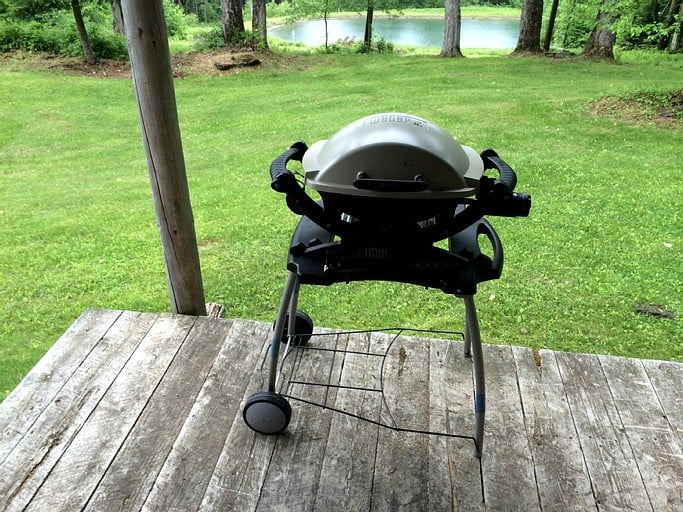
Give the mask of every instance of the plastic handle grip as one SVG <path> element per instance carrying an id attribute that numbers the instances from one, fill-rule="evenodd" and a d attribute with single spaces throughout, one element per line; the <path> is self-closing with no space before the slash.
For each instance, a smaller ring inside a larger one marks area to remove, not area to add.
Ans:
<path id="1" fill-rule="evenodd" d="M 515 172 L 506 162 L 502 160 L 494 150 L 490 149 L 486 149 L 481 153 L 481 157 L 484 163 L 485 169 L 489 169 L 494 168 L 498 170 L 500 177 L 498 182 L 506 186 L 511 193 L 515 189 L 517 182 L 517 177 Z"/>
<path id="2" fill-rule="evenodd" d="M 487 237 L 493 249 L 493 255 L 491 268 L 499 274 L 502 270 L 504 255 L 501 241 L 497 234 L 488 223 L 480 222 L 477 228 L 477 234 L 482 234 Z"/>
<path id="3" fill-rule="evenodd" d="M 291 160 L 301 161 L 303 155 L 307 149 L 306 143 L 301 142 L 297 142 L 281 154 L 272 162 L 270 167 L 271 183 L 271 187 L 278 192 L 286 192 L 288 187 L 292 182 L 296 182 L 292 173 L 287 168 L 287 163 Z"/>

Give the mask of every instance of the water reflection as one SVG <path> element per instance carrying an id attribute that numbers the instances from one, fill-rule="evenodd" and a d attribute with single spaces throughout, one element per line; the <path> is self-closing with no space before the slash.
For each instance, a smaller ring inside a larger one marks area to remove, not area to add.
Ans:
<path id="1" fill-rule="evenodd" d="M 379 18 L 373 21 L 373 30 L 376 38 L 382 38 L 395 44 L 428 47 L 442 47 L 444 23 L 442 18 L 394 18 Z M 512 49 L 516 46 L 519 30 L 519 19 L 462 19 L 461 48 Z M 325 28 L 323 20 L 306 20 L 287 25 L 283 25 L 269 29 L 269 34 L 279 38 L 312 46 L 322 45 L 325 41 Z M 346 38 L 359 40 L 363 38 L 365 19 L 360 17 L 351 19 L 328 19 L 328 42 L 332 43 L 338 40 Z"/>

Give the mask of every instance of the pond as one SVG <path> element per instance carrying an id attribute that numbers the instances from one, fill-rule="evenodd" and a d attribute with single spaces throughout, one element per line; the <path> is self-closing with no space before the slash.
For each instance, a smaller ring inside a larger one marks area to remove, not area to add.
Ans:
<path id="1" fill-rule="evenodd" d="M 424 47 L 441 47 L 443 41 L 444 23 L 443 18 L 376 18 L 373 22 L 373 34 L 376 39 L 383 38 L 387 41 L 400 45 Z M 461 38 L 461 48 L 512 49 L 516 46 L 519 30 L 519 19 L 462 19 Z M 316 46 L 325 44 L 325 26 L 323 20 L 306 20 L 270 28 L 269 35 L 290 41 L 303 43 L 309 46 Z M 362 40 L 364 35 L 365 17 L 348 19 L 328 19 L 328 43 L 333 43 L 344 38 Z"/>

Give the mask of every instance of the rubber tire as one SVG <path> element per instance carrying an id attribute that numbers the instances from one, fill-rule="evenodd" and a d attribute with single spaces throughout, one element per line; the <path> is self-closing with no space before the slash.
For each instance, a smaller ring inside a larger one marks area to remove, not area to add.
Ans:
<path id="1" fill-rule="evenodd" d="M 276 393 L 267 391 L 260 391 L 250 396 L 247 400 L 243 409 L 243 418 L 247 426 L 256 432 L 266 435 L 276 435 L 282 433 L 287 427 L 291 418 L 292 410 L 288 401 L 282 396 Z"/>
<path id="2" fill-rule="evenodd" d="M 313 332 L 314 324 L 312 318 L 304 311 L 296 310 L 295 329 L 296 335 L 292 341 L 293 346 L 298 346 L 305 345 L 310 339 Z M 286 317 L 284 327 L 281 343 L 287 343 L 289 319 L 289 312 Z"/>

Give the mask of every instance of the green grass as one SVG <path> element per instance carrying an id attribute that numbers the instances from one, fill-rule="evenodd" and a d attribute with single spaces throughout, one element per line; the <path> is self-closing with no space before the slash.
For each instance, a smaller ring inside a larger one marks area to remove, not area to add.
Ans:
<path id="1" fill-rule="evenodd" d="M 369 112 L 404 111 L 431 119 L 477 150 L 492 146 L 519 172 L 518 190 L 532 194 L 534 203 L 529 219 L 492 219 L 507 252 L 503 278 L 482 285 L 477 296 L 483 336 L 487 342 L 683 361 L 683 276 L 680 269 L 683 242 L 681 130 L 647 123 L 637 126 L 588 114 L 586 103 L 602 95 L 673 89 L 683 83 L 682 67 L 642 63 L 609 65 L 574 59 L 561 60 L 493 58 L 447 60 L 431 57 L 340 55 L 301 57 L 289 60 L 286 66 L 223 76 L 198 76 L 177 80 L 175 85 L 207 300 L 225 304 L 228 316 L 272 321 L 284 281 L 284 261 L 289 238 L 297 219 L 286 207 L 283 197 L 269 189 L 269 161 L 296 140 L 315 141 Z M 131 82 L 73 76 L 50 72 L 0 70 L 0 347 L 0 397 L 5 396 L 86 307 L 165 311 L 169 301 Z M 357 328 L 399 325 L 441 329 L 459 327 L 462 309 L 454 298 L 414 287 L 379 283 L 305 289 L 301 303 L 318 325 Z M 677 313 L 673 321 L 634 313 L 635 305 L 648 302 Z"/>

